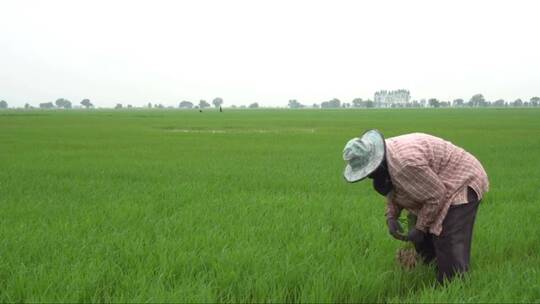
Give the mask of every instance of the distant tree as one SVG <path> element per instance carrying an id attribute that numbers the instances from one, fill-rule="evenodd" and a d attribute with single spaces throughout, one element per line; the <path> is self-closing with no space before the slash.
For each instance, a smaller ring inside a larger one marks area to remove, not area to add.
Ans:
<path id="1" fill-rule="evenodd" d="M 120 103 L 117 103 L 115 107 L 115 109 L 122 109 L 123 107 L 124 106 Z"/>
<path id="2" fill-rule="evenodd" d="M 453 100 L 452 105 L 454 107 L 462 107 L 464 104 L 464 100 L 460 98 Z"/>
<path id="3" fill-rule="evenodd" d="M 48 102 L 46 103 L 40 103 L 39 106 L 41 109 L 50 109 L 54 108 L 54 104 L 52 102 Z"/>
<path id="4" fill-rule="evenodd" d="M 365 104 L 362 98 L 356 98 L 352 100 L 353 107 L 364 107 L 365 105 Z"/>
<path id="5" fill-rule="evenodd" d="M 180 101 L 179 108 L 183 108 L 190 109 L 194 107 L 192 106 L 194 106 L 192 102 L 186 101 L 182 101 L 181 103 Z"/>
<path id="6" fill-rule="evenodd" d="M 25 103 L 25 104 L 24 108 L 27 109 L 31 109 L 32 107 L 29 103 Z"/>
<path id="7" fill-rule="evenodd" d="M 132 108 L 133 107 L 130 103 L 129 105 L 128 103 L 127 108 Z"/>
<path id="8" fill-rule="evenodd" d="M 448 101 L 440 101 L 439 106 L 442 107 L 450 107 L 451 103 Z"/>
<path id="9" fill-rule="evenodd" d="M 236 107 L 237 109 L 237 106 L 233 104 L 232 106 L 231 104 L 231 108 L 235 109 Z"/>
<path id="10" fill-rule="evenodd" d="M 151 109 L 152 107 L 152 103 L 149 102 L 147 105 L 147 107 Z"/>
<path id="11" fill-rule="evenodd" d="M 79 103 L 87 109 L 92 108 L 93 106 L 93 105 L 90 101 L 89 99 L 84 99 Z"/>
<path id="12" fill-rule="evenodd" d="M 0 103 L 0 109 L 6 109 L 8 108 L 8 104 L 5 100 L 1 100 Z"/>
<path id="13" fill-rule="evenodd" d="M 200 100 L 199 103 L 199 108 L 203 109 L 211 106 L 210 105 L 206 100 Z"/>
<path id="14" fill-rule="evenodd" d="M 329 101 L 323 102 L 321 104 L 321 108 L 340 108 L 341 106 L 341 101 L 339 99 L 335 98 Z"/>
<path id="15" fill-rule="evenodd" d="M 155 104 L 155 107 L 161 109 L 165 108 L 164 107 L 164 105 L 162 104 Z"/>
<path id="16" fill-rule="evenodd" d="M 518 98 L 518 99 L 515 100 L 512 105 L 516 107 L 520 107 L 523 106 L 523 102 L 522 100 Z"/>
<path id="17" fill-rule="evenodd" d="M 499 99 L 495 101 L 491 104 L 494 106 L 501 107 L 505 106 L 505 101 L 503 99 Z"/>
<path id="18" fill-rule="evenodd" d="M 540 97 L 532 97 L 530 100 L 530 102 L 531 106 L 532 106 L 536 107 L 540 105 Z"/>
<path id="19" fill-rule="evenodd" d="M 294 109 L 303 108 L 304 106 L 295 99 L 291 99 L 290 101 L 289 99 L 288 106 L 289 108 Z"/>
<path id="20" fill-rule="evenodd" d="M 319 108 L 320 106 L 316 103 L 315 102 L 312 106 L 312 108 Z"/>
<path id="21" fill-rule="evenodd" d="M 72 106 L 71 102 L 69 100 L 62 98 L 60 98 L 56 100 L 55 103 L 58 108 L 70 109 Z"/>
<path id="22" fill-rule="evenodd" d="M 247 107 L 245 105 L 241 105 L 240 107 L 241 109 L 245 109 Z"/>
<path id="23" fill-rule="evenodd" d="M 440 107 L 440 103 L 436 98 L 432 98 L 428 100 L 428 102 L 429 106 L 437 108 Z"/>
<path id="24" fill-rule="evenodd" d="M 486 102 L 484 96 L 481 94 L 474 94 L 469 101 L 468 105 L 472 107 L 486 106 L 485 105 Z"/>
<path id="25" fill-rule="evenodd" d="M 259 108 L 259 104 L 256 102 L 251 104 L 250 103 L 249 108 L 253 109 L 258 108 Z"/>
<path id="26" fill-rule="evenodd" d="M 213 99 L 212 104 L 213 104 L 215 108 L 219 108 L 223 103 L 223 99 L 219 97 L 217 97 Z"/>
<path id="27" fill-rule="evenodd" d="M 369 99 L 365 101 L 365 104 L 366 108 L 373 108 L 375 105 L 374 101 Z"/>

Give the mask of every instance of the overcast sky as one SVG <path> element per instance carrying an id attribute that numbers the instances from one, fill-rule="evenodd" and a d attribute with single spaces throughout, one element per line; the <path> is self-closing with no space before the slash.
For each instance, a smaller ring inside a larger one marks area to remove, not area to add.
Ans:
<path id="1" fill-rule="evenodd" d="M 63 97 L 77 104 L 86 97 L 98 106 L 111 106 L 117 103 L 140 105 L 150 102 L 176 106 L 182 100 L 196 101 L 221 96 L 227 105 L 252 103 L 285 106 L 290 98 L 305 104 L 319 103 L 334 97 L 346 102 L 356 97 L 371 98 L 377 89 L 409 89 L 413 99 L 437 97 L 442 100 L 469 99 L 474 93 L 483 93 L 487 100 L 521 98 L 525 100 L 540 94 L 540 6 L 538 1 L 391 1 L 277 1 L 233 0 L 211 1 L 56 1 L 0 0 L 0 97 L 13 106 L 21 106 L 28 102 L 33 105 Z"/>

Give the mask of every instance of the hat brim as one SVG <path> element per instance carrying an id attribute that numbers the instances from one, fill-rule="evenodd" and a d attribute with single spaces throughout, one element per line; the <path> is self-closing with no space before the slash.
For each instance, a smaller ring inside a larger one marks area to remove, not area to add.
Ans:
<path id="1" fill-rule="evenodd" d="M 344 177 L 346 181 L 351 183 L 358 182 L 364 179 L 378 168 L 382 162 L 384 158 L 386 149 L 384 137 L 380 131 L 376 130 L 369 130 L 364 133 L 361 137 L 363 141 L 368 141 L 372 143 L 374 148 L 370 153 L 369 160 L 368 164 L 362 168 L 355 170 L 348 164 L 346 166 L 344 172 Z"/>

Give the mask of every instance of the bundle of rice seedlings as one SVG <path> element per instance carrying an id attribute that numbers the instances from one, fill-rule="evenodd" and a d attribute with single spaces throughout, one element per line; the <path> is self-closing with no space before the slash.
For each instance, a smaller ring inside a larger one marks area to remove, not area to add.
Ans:
<path id="1" fill-rule="evenodd" d="M 396 254 L 396 260 L 401 267 L 407 270 L 412 270 L 418 265 L 419 261 L 419 257 L 412 243 L 408 242 L 402 247 L 397 249 Z M 416 223 L 416 216 L 410 213 L 409 212 L 406 219 L 400 219 L 402 226 L 408 227 L 410 230 Z"/>
<path id="2" fill-rule="evenodd" d="M 412 247 L 407 246 L 407 247 L 398 248 L 398 249 L 396 253 L 396 259 L 399 265 L 406 270 L 410 270 L 414 269 L 417 265 L 419 261 L 419 258 L 414 248 Z"/>

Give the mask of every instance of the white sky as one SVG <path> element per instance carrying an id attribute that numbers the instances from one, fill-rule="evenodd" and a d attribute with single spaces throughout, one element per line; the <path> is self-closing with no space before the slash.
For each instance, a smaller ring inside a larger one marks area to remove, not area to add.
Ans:
<path id="1" fill-rule="evenodd" d="M 467 100 L 475 93 L 483 93 L 488 100 L 521 98 L 525 100 L 540 95 L 540 1 L 379 1 L 258 1 L 254 0 L 190 1 L 49 1 L 0 0 L 0 97 L 14 107 L 66 98 L 77 104 L 86 97 L 98 106 L 111 106 L 117 103 L 140 105 L 150 102 L 176 106 L 181 100 L 197 101 L 221 96 L 227 105 L 252 103 L 285 106 L 290 98 L 309 105 L 336 97 L 347 103 L 354 97 L 371 98 L 377 89 L 410 89 L 413 99 L 436 97 L 444 101 L 462 97 Z"/>

